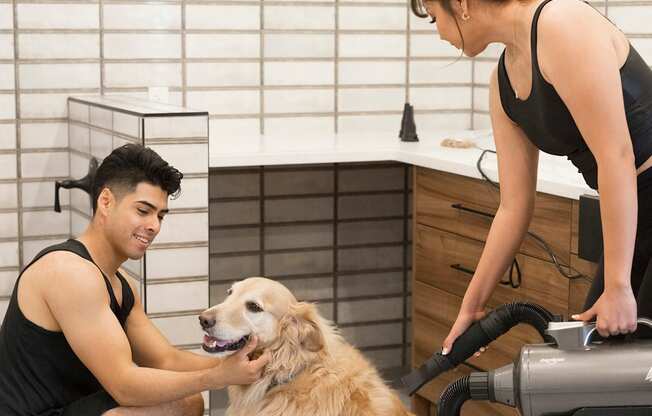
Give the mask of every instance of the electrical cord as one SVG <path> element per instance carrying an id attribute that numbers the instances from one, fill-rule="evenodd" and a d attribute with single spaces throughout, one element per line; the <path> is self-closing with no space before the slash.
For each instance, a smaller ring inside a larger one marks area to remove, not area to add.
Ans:
<path id="1" fill-rule="evenodd" d="M 585 278 L 587 277 L 571 266 L 560 262 L 552 249 L 544 239 L 531 231 L 527 231 L 527 234 L 533 238 L 548 255 L 551 259 L 559 273 L 569 280 L 573 280 L 581 278 Z M 499 185 L 488 177 L 482 168 L 482 161 L 487 153 L 491 153 L 496 154 L 496 151 L 489 149 L 480 149 L 482 152 L 476 163 L 477 169 L 484 180 L 485 180 L 495 188 L 499 190 L 500 189 Z M 501 282 L 501 284 L 509 284 L 515 288 L 520 286 L 521 275 L 520 268 L 516 260 L 515 259 L 510 269 L 510 277 L 509 282 Z M 518 280 L 518 285 L 515 287 L 512 278 L 514 266 L 517 270 Z M 563 269 L 565 267 L 569 269 L 570 273 Z"/>

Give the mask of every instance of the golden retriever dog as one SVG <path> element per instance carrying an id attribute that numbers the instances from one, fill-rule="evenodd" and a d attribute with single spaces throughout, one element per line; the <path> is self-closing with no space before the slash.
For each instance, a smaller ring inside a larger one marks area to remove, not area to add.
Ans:
<path id="1" fill-rule="evenodd" d="M 221 356 L 231 354 L 244 346 L 250 336 L 256 335 L 259 341 L 255 355 L 265 350 L 271 352 L 271 359 L 258 382 L 245 386 L 229 386 L 229 404 L 226 416 L 411 416 L 398 397 L 383 381 L 377 371 L 361 353 L 344 340 L 332 323 L 321 317 L 313 304 L 298 301 L 288 289 L 280 283 L 265 278 L 255 277 L 235 283 L 227 292 L 227 297 L 222 303 L 203 312 L 200 316 L 205 333 L 203 349 Z"/>

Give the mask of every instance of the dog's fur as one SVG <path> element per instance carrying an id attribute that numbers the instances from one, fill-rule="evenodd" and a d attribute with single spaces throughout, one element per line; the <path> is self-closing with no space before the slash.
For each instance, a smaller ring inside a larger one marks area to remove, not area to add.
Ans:
<path id="1" fill-rule="evenodd" d="M 333 324 L 320 316 L 314 304 L 297 301 L 287 288 L 279 283 L 265 278 L 250 278 L 233 285 L 230 294 L 224 302 L 202 313 L 202 317 L 215 320 L 215 326 L 206 330 L 209 335 L 222 339 L 236 340 L 246 335 L 253 334 L 260 338 L 256 353 L 266 350 L 271 353 L 270 363 L 265 367 L 262 378 L 249 386 L 232 386 L 228 388 L 230 403 L 226 416 L 407 416 L 412 414 L 407 411 L 398 397 L 383 381 L 374 367 L 353 347 L 344 341 Z M 247 302 L 254 302 L 262 308 L 263 312 L 252 312 L 247 307 Z"/>

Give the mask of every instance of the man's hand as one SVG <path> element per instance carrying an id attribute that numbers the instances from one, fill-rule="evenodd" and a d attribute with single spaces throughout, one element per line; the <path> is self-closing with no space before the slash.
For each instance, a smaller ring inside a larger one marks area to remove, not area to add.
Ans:
<path id="1" fill-rule="evenodd" d="M 238 352 L 226 358 L 216 367 L 213 373 L 215 384 L 224 387 L 231 385 L 247 385 L 252 383 L 261 378 L 264 367 L 270 361 L 270 353 L 266 351 L 256 360 L 249 360 L 249 354 L 255 350 L 258 341 L 256 336 L 252 336 L 248 343 Z"/>
<path id="2" fill-rule="evenodd" d="M 606 338 L 611 335 L 625 334 L 635 331 L 637 326 L 637 305 L 631 287 L 606 289 L 593 306 L 588 310 L 581 314 L 571 316 L 576 320 L 589 321 L 597 316 L 596 328 L 601 336 Z"/>

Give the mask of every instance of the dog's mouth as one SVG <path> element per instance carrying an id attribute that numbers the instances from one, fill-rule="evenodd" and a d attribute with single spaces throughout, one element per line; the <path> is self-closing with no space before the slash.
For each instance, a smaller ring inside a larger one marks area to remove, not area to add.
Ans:
<path id="1" fill-rule="evenodd" d="M 239 350 L 244 347 L 247 342 L 249 338 L 249 334 L 244 336 L 238 340 L 223 340 L 213 337 L 209 335 L 205 335 L 204 340 L 202 346 L 203 350 L 210 353 L 217 353 L 229 351 L 235 351 Z"/>

